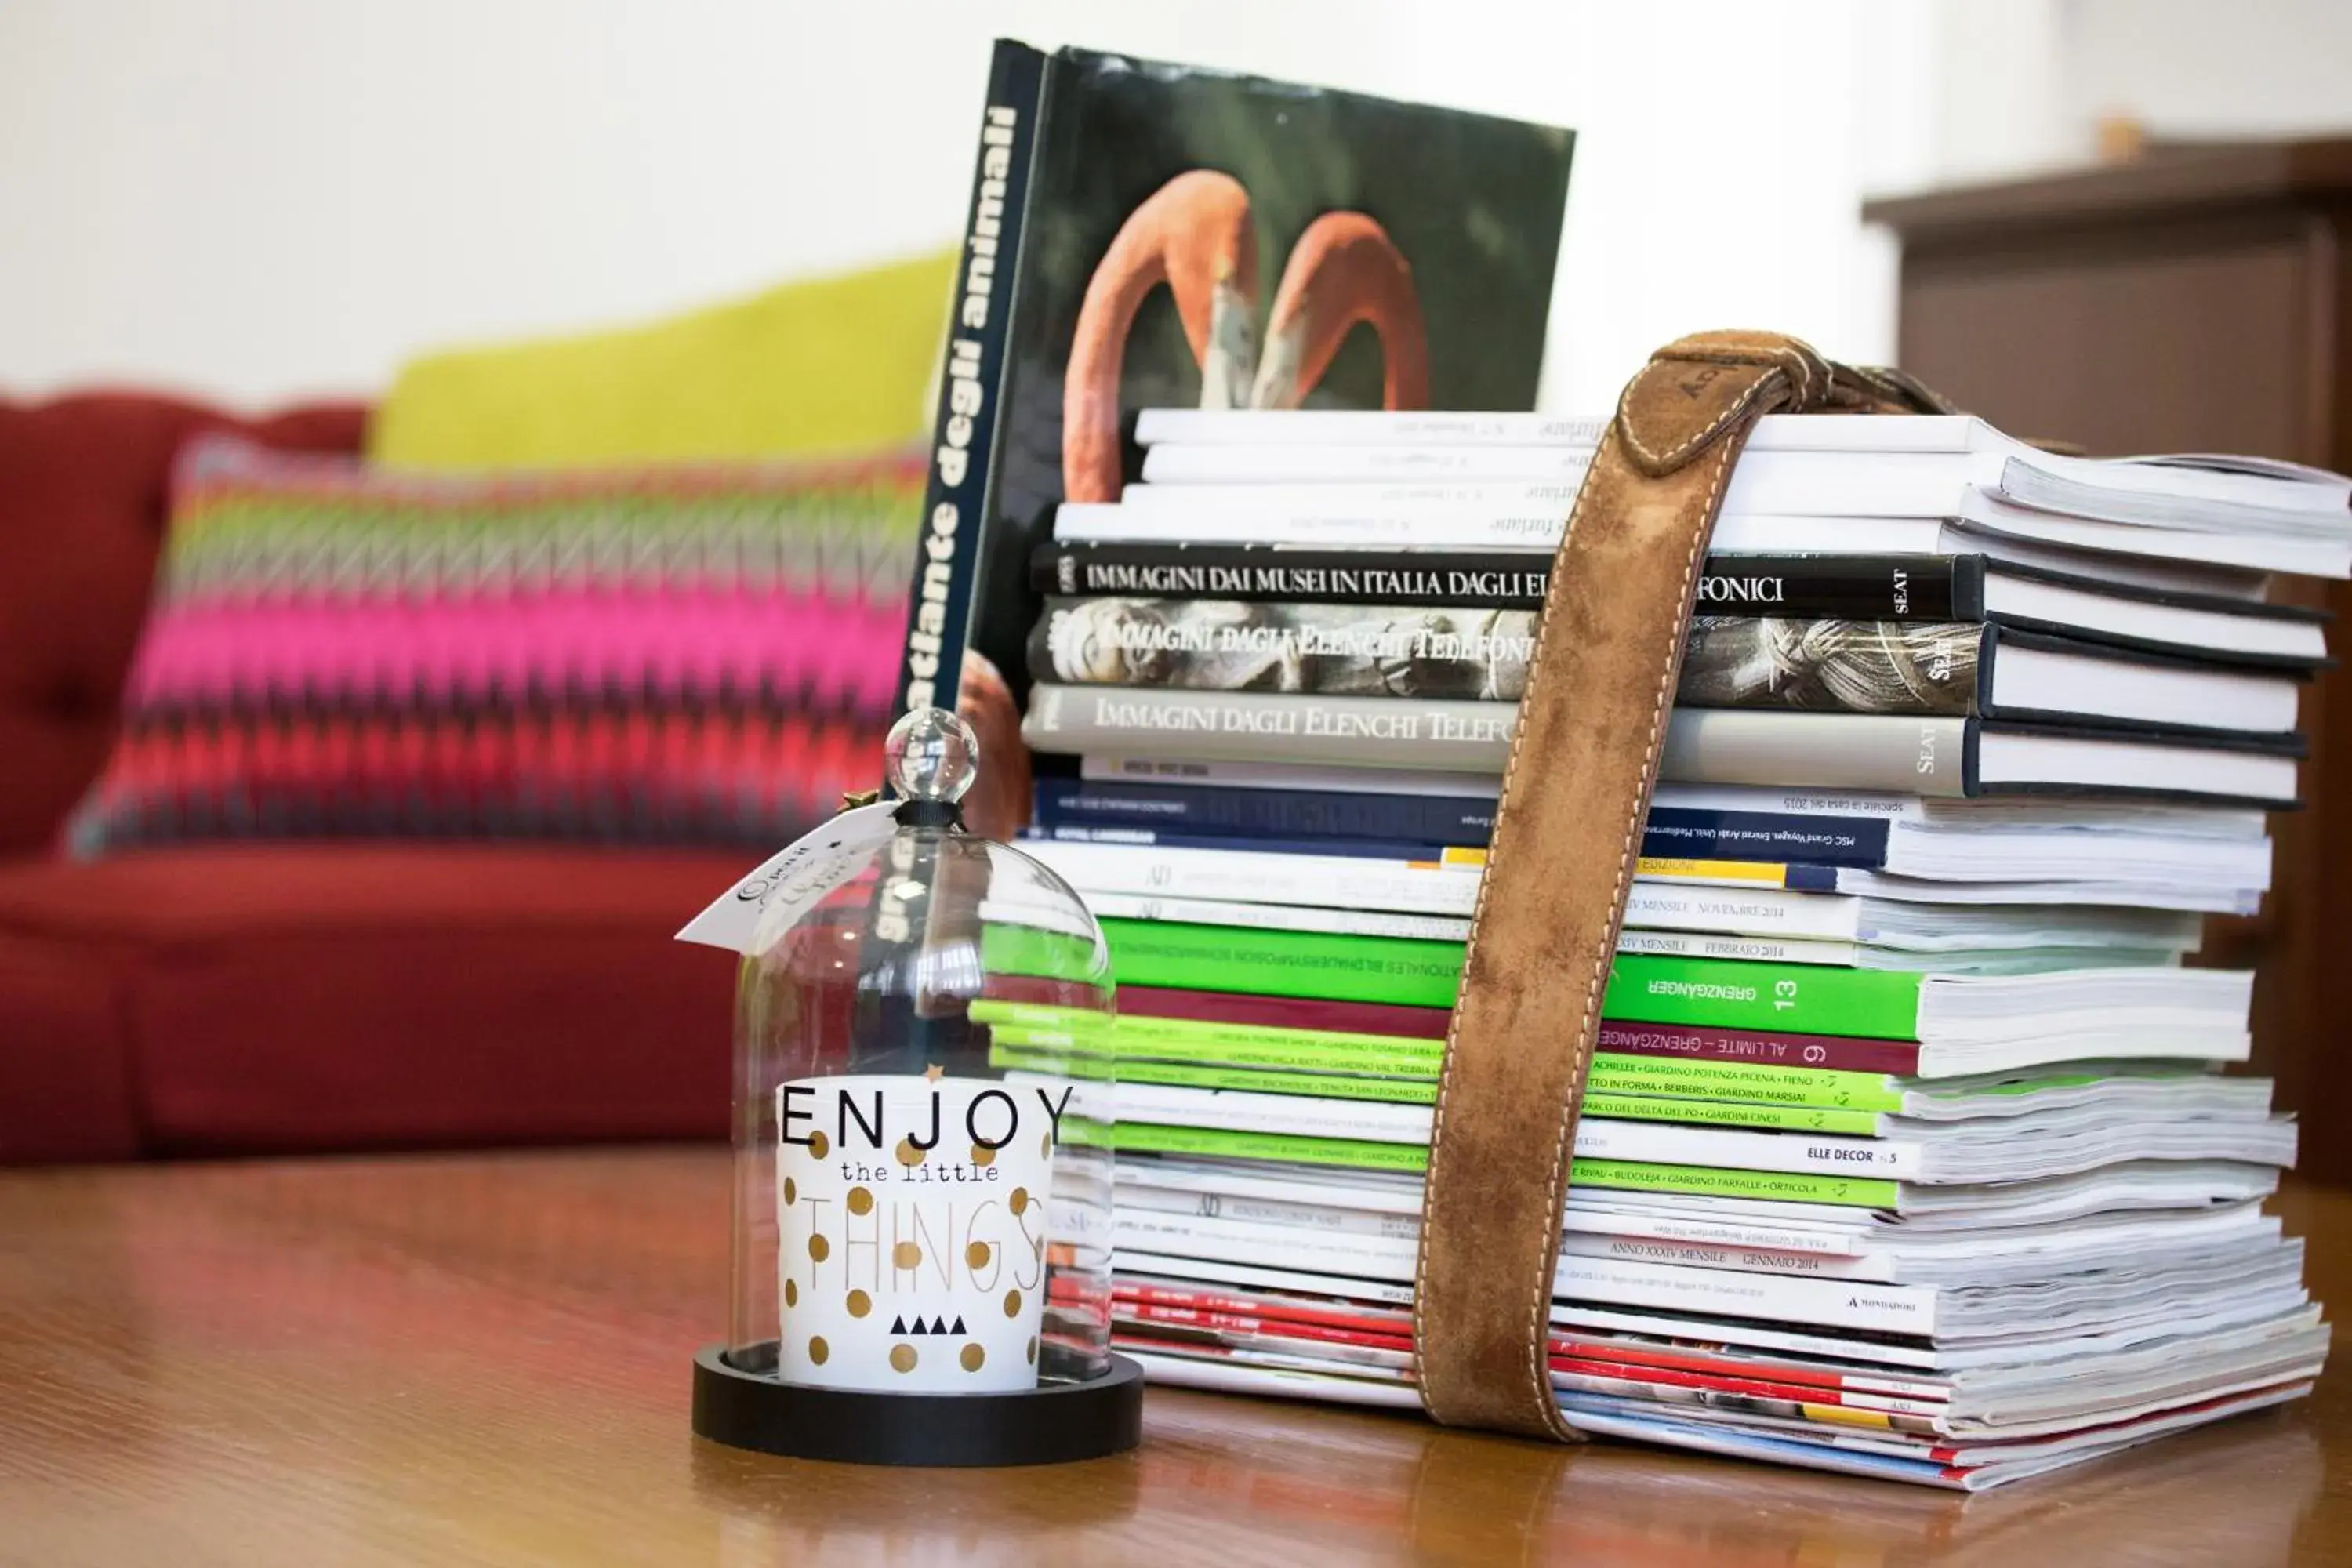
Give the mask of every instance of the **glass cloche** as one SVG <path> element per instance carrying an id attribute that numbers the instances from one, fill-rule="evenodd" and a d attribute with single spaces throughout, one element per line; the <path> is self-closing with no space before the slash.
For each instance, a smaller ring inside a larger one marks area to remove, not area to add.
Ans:
<path id="1" fill-rule="evenodd" d="M 1105 939 L 1079 897 L 1053 872 L 1012 847 L 967 833 L 958 805 L 984 762 L 971 729 L 952 712 L 926 708 L 902 718 L 887 742 L 887 775 L 898 798 L 849 809 L 771 861 L 703 917 L 734 921 L 727 944 L 742 950 L 736 1009 L 731 1321 L 728 1342 L 698 1358 L 696 1429 L 736 1445 L 817 1458 L 927 1464 L 1020 1463 L 1090 1456 L 1132 1446 L 1139 1426 L 1139 1373 L 1110 1352 L 1113 983 Z"/>

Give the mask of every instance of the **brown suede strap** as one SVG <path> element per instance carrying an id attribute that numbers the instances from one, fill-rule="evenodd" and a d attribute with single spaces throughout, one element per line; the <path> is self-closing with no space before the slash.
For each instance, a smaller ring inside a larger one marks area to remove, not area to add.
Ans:
<path id="1" fill-rule="evenodd" d="M 1415 1284 L 1415 1342 L 1420 1387 L 1426 1408 L 1439 1421 L 1571 1440 L 1578 1436 L 1552 1398 L 1548 1353 L 1549 1312 L 1581 1095 L 1679 670 L 1701 563 L 1732 468 L 1759 416 L 1776 412 L 1907 413 L 1942 408 L 1931 394 L 1893 373 L 1833 366 L 1799 341 L 1770 333 L 1716 332 L 1685 338 L 1659 351 L 1629 384 L 1581 488 L 1554 560 L 1447 1041 L 1430 1151 Z"/>

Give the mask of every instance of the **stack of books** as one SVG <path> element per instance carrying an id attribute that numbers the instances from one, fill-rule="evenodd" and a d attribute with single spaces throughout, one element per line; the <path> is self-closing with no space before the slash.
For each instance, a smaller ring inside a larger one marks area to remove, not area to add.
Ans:
<path id="1" fill-rule="evenodd" d="M 2263 1208 L 2296 1142 L 2264 1079 L 2220 1071 L 2248 1056 L 2249 974 L 2189 966 L 2204 915 L 2256 910 L 2271 874 L 2263 811 L 2295 800 L 2299 685 L 2326 657 L 2320 618 L 2265 599 L 2270 574 L 2352 573 L 2352 486 L 2332 475 L 2240 460 L 2098 461 L 2048 455 L 1965 417 L 1766 418 L 1736 470 L 1709 558 L 1583 1106 L 1551 1316 L 1552 1381 L 1572 1422 L 1591 1432 L 1976 1489 L 2308 1393 L 2327 1343 L 2294 1241 Z M 1163 1381 L 1411 1407 L 1411 1285 L 1436 1079 L 1500 780 L 1556 542 L 1602 422 L 1517 416 L 1153 411 L 1140 416 L 1144 479 L 1112 503 L 1063 506 L 1032 571 L 1046 603 L 1032 640 L 1027 740 L 1042 756 L 1030 849 L 1082 891 L 1108 932 L 1118 978 L 1117 1220 L 1118 1344 Z M 1010 998 L 974 1007 L 1006 1072 L 1052 1071 L 1082 1020 Z"/>

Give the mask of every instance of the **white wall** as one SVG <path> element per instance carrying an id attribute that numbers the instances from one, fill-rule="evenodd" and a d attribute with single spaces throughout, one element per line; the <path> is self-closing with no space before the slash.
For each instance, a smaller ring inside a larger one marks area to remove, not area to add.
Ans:
<path id="1" fill-rule="evenodd" d="M 2352 0 L 0 0 L 0 394 L 112 380 L 170 384 L 245 403 L 380 386 L 404 357 L 429 345 L 622 321 L 950 239 L 960 219 L 988 37 L 997 33 L 1130 50 L 1572 124 L 1580 132 L 1544 399 L 1553 408 L 1601 407 L 1649 346 L 1703 325 L 1773 324 L 1858 359 L 1884 358 L 1892 345 L 1892 250 L 1855 223 L 1861 195 L 2082 158 L 2100 112 L 2137 111 L 2161 135 L 2267 132 L 2352 124 Z"/>
<path id="2" fill-rule="evenodd" d="M 2185 140 L 2325 134 L 2352 132 L 2352 4 L 2343 0 L 1931 0 L 1926 25 L 1933 60 L 1927 149 L 1918 167 L 1931 182 L 1978 181 L 2086 161 L 2095 156 L 2097 122 L 2109 114 L 2137 118 L 2154 138 Z"/>
<path id="3" fill-rule="evenodd" d="M 1593 0 L 1227 0 L 868 4 L 833 0 L 0 0 L 0 392 L 23 394 L 109 379 L 169 384 L 247 403 L 375 387 L 420 347 L 623 321 L 951 239 L 959 222 L 989 37 L 1082 43 L 1566 122 L 1580 131 L 1545 400 L 1557 407 L 1599 407 L 1656 341 L 1702 325 L 1772 324 L 1811 335 L 1830 351 L 1879 358 L 1891 342 L 1885 253 L 1854 225 L 1861 191 L 1918 177 L 1929 0 L 1755 5 L 1722 0 L 1633 6 Z"/>
<path id="4" fill-rule="evenodd" d="M 2107 112 L 2129 112 L 2146 121 L 2154 135 L 2189 139 L 2352 131 L 2352 5 L 2343 0 L 2068 0 L 2065 9 L 2061 121 L 2078 129 Z"/>

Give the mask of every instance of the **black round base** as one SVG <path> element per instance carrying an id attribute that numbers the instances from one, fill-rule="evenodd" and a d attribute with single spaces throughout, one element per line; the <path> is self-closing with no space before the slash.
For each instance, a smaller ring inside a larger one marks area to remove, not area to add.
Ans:
<path id="1" fill-rule="evenodd" d="M 864 1464 L 950 1467 L 1020 1466 L 1097 1458 L 1133 1448 L 1139 1441 L 1143 1373 L 1136 1363 L 1114 1354 L 1105 1375 L 1081 1384 L 1046 1384 L 1027 1391 L 984 1394 L 886 1394 L 799 1386 L 743 1371 L 730 1363 L 723 1346 L 711 1346 L 695 1359 L 692 1424 L 697 1435 L 730 1446 L 788 1457 Z"/>

